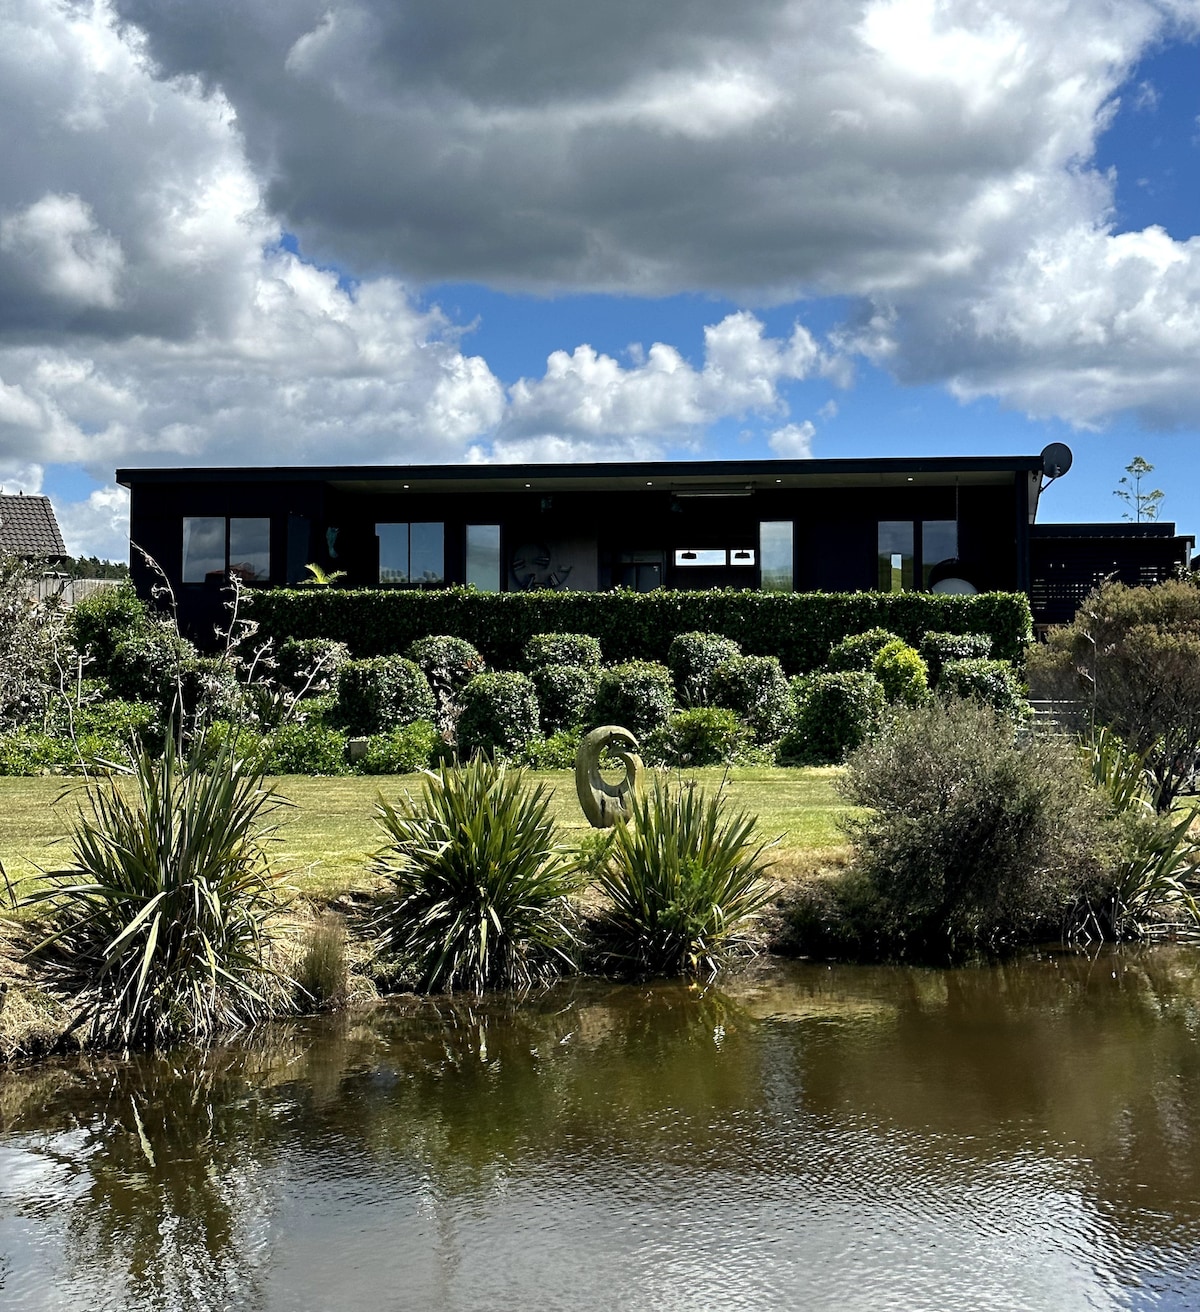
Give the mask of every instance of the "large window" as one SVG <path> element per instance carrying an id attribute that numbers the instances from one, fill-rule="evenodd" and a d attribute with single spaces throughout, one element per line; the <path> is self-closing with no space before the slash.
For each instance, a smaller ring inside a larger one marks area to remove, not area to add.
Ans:
<path id="1" fill-rule="evenodd" d="M 931 570 L 940 562 L 958 557 L 957 521 L 951 520 L 926 520 L 922 521 L 881 521 L 878 526 L 878 587 L 884 591 L 896 592 L 911 590 L 919 576 L 922 588 L 929 589 Z"/>
<path id="2" fill-rule="evenodd" d="M 793 525 L 792 521 L 760 521 L 761 588 L 765 591 L 788 592 L 793 591 L 793 560 L 794 556 Z"/>
<path id="3" fill-rule="evenodd" d="M 377 523 L 375 529 L 379 545 L 379 582 L 390 584 L 433 584 L 444 582 L 444 525 L 440 523 Z"/>
<path id="4" fill-rule="evenodd" d="M 486 592 L 499 592 L 501 583 L 501 534 L 499 525 L 466 525 L 466 583 Z"/>
<path id="5" fill-rule="evenodd" d="M 244 582 L 266 582 L 270 575 L 270 522 L 268 518 L 184 517 L 183 525 L 182 581 L 186 583 L 202 583 L 209 577 L 235 574 Z"/>

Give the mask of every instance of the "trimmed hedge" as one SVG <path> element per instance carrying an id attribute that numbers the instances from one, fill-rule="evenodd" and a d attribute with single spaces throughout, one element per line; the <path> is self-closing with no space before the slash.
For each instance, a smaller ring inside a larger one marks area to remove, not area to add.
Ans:
<path id="1" fill-rule="evenodd" d="M 669 670 L 661 664 L 645 661 L 631 661 L 604 669 L 598 684 L 593 715 L 595 725 L 613 724 L 626 728 L 639 739 L 667 723 L 675 708 L 672 678 Z"/>
<path id="2" fill-rule="evenodd" d="M 600 645 L 596 639 L 587 634 L 567 633 L 543 633 L 534 635 L 526 644 L 523 655 L 526 668 L 532 673 L 550 666 L 574 666 L 584 669 L 598 671 L 602 660 Z"/>
<path id="3" fill-rule="evenodd" d="M 653 763 L 671 768 L 684 768 L 731 763 L 744 757 L 750 749 L 753 735 L 750 726 L 739 719 L 734 711 L 719 707 L 698 707 L 684 710 L 673 716 L 669 723 L 648 735 L 641 754 Z"/>
<path id="4" fill-rule="evenodd" d="M 539 711 L 535 686 L 527 675 L 514 672 L 479 673 L 463 688 L 460 697 L 462 709 L 457 722 L 457 742 L 459 757 L 464 761 L 478 753 L 489 755 L 499 753 L 509 756 L 517 755 L 528 740 L 538 735 Z"/>
<path id="5" fill-rule="evenodd" d="M 721 664 L 714 672 L 712 682 L 712 699 L 715 705 L 734 711 L 752 729 L 759 744 L 779 739 L 787 727 L 793 708 L 792 694 L 778 659 L 772 656 L 734 656 Z"/>
<path id="6" fill-rule="evenodd" d="M 539 702 L 542 732 L 549 734 L 585 724 L 592 716 L 600 673 L 594 669 L 566 664 L 551 664 L 535 670 L 532 676 Z"/>
<path id="7" fill-rule="evenodd" d="M 883 688 L 873 674 L 859 671 L 817 673 L 795 690 L 797 708 L 793 725 L 780 741 L 776 757 L 782 765 L 819 765 L 840 763 L 847 753 L 860 745 L 879 725 L 885 705 Z"/>
<path id="8" fill-rule="evenodd" d="M 879 681 L 887 701 L 913 707 L 921 704 L 928 699 L 929 688 L 926 664 L 915 648 L 896 638 L 880 649 L 873 660 L 871 671 Z"/>
<path id="9" fill-rule="evenodd" d="M 826 668 L 831 671 L 871 671 L 876 657 L 880 652 L 894 642 L 903 640 L 899 635 L 880 627 L 875 627 L 863 632 L 850 634 L 832 647 L 826 662 Z"/>
<path id="10" fill-rule="evenodd" d="M 948 661 L 990 657 L 992 647 L 991 638 L 985 634 L 966 634 L 927 632 L 922 636 L 918 649 L 927 666 L 930 686 L 936 687 L 943 667 Z"/>
<path id="11" fill-rule="evenodd" d="M 346 662 L 338 672 L 336 701 L 331 716 L 333 722 L 351 735 L 371 735 L 386 732 L 399 725 L 422 719 L 432 719 L 435 712 L 434 698 L 427 679 L 414 662 L 403 657 L 392 656 Z"/>
<path id="12" fill-rule="evenodd" d="M 401 652 L 429 633 L 458 635 L 472 641 L 492 667 L 514 669 L 520 667 L 525 646 L 534 635 L 551 632 L 589 634 L 598 639 L 608 660 L 653 659 L 664 662 L 676 635 L 694 631 L 719 632 L 739 643 L 745 654 L 778 656 L 789 675 L 822 667 L 832 647 L 847 635 L 882 626 L 916 646 L 927 631 L 985 633 L 992 637 L 994 656 L 1020 661 L 1032 633 L 1028 598 L 1022 593 L 989 593 L 963 597 L 928 593 L 773 593 L 732 590 L 587 593 L 546 591 L 487 593 L 454 587 L 437 591 L 310 589 L 262 589 L 248 597 L 249 614 L 263 637 L 325 637 L 345 642 L 357 657 Z"/>
<path id="13" fill-rule="evenodd" d="M 952 660 L 945 662 L 938 686 L 938 693 L 945 698 L 960 698 L 980 702 L 1011 716 L 1019 716 L 1026 708 L 1024 689 L 1010 662 L 979 657 L 970 659 Z"/>

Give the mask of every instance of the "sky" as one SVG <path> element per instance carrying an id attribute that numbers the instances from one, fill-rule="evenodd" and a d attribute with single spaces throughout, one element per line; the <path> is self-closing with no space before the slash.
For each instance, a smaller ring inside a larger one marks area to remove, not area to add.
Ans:
<path id="1" fill-rule="evenodd" d="M 595 0 L 588 5 L 536 0 L 0 0 L 0 486 L 51 495 L 70 551 L 126 558 L 128 502 L 113 478 L 118 466 L 469 462 L 1027 454 L 1066 441 L 1076 462 L 1041 498 L 1041 521 L 1119 519 L 1118 480 L 1135 455 L 1152 463 L 1164 518 L 1200 532 L 1200 0 Z"/>

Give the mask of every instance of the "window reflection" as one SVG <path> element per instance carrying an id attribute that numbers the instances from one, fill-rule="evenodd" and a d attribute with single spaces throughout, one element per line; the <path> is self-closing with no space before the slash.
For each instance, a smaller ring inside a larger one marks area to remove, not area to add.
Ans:
<path id="1" fill-rule="evenodd" d="M 500 525 L 467 525 L 466 530 L 466 582 L 482 591 L 495 592 L 500 591 L 501 573 L 500 548 Z"/>
<path id="2" fill-rule="evenodd" d="M 794 534 L 792 521 L 760 521 L 761 588 L 765 591 L 791 592 L 793 587 Z"/>
<path id="3" fill-rule="evenodd" d="M 914 523 L 910 521 L 880 521 L 878 527 L 878 587 L 885 592 L 898 592 L 912 589 L 914 577 Z"/>
<path id="4" fill-rule="evenodd" d="M 376 523 L 375 530 L 379 545 L 378 582 L 388 584 L 434 584 L 444 582 L 444 524 L 423 522 L 419 523 Z"/>

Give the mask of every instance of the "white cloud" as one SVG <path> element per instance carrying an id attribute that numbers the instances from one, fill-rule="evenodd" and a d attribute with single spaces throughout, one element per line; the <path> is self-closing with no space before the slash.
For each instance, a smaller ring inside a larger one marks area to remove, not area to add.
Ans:
<path id="1" fill-rule="evenodd" d="M 48 194 L 19 212 L 0 218 L 0 251 L 23 263 L 33 281 L 44 291 L 81 307 L 113 308 L 118 302 L 117 284 L 124 262 L 120 244 L 96 226 L 90 207 L 75 195 Z"/>
<path id="2" fill-rule="evenodd" d="M 808 420 L 798 423 L 791 423 L 773 432 L 769 438 L 769 444 L 773 452 L 780 457 L 790 459 L 804 459 L 812 457 L 812 440 L 816 432 L 815 426 Z"/>
<path id="3" fill-rule="evenodd" d="M 76 556 L 83 555 L 119 560 L 127 558 L 129 547 L 129 497 L 126 489 L 115 486 L 107 486 L 92 492 L 85 501 L 67 502 L 55 499 L 56 516 L 69 553 Z"/>

